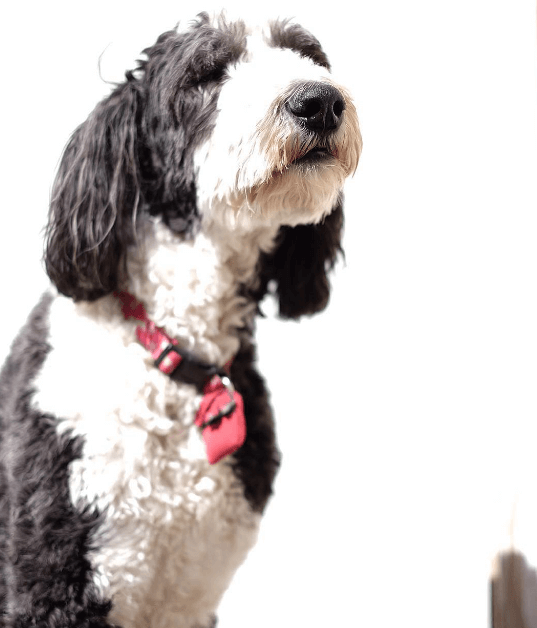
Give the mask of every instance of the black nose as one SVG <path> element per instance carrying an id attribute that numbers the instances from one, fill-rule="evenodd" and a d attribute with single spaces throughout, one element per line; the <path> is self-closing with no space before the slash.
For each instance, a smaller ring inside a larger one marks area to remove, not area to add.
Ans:
<path id="1" fill-rule="evenodd" d="M 287 107 L 291 114 L 309 129 L 315 131 L 334 131 L 340 126 L 345 105 L 344 97 L 337 89 L 327 83 L 317 82 L 308 82 L 299 86 L 293 93 L 287 101 Z"/>

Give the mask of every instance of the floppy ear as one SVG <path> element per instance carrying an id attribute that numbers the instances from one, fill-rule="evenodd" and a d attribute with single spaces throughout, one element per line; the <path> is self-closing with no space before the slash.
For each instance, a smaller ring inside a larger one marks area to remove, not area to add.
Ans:
<path id="1" fill-rule="evenodd" d="M 116 289 L 120 275 L 124 249 L 134 236 L 134 223 L 141 201 L 136 119 L 141 97 L 134 77 L 128 73 L 127 81 L 116 88 L 114 92 L 98 105 L 86 121 L 75 131 L 64 152 L 53 188 L 47 229 L 44 260 L 47 273 L 60 292 L 75 299 L 93 300 Z"/>
<path id="2" fill-rule="evenodd" d="M 324 309 L 328 303 L 330 291 L 330 284 L 328 274 L 334 266 L 339 253 L 343 254 L 341 243 L 343 224 L 343 198 L 341 195 L 337 204 L 332 211 L 322 222 L 312 225 L 285 226 L 280 228 L 276 246 L 271 252 L 260 256 L 260 276 L 261 280 L 260 297 L 269 289 L 271 280 L 276 282 L 275 295 L 279 301 L 279 315 L 286 318 L 298 318 L 303 315 L 311 315 Z"/>

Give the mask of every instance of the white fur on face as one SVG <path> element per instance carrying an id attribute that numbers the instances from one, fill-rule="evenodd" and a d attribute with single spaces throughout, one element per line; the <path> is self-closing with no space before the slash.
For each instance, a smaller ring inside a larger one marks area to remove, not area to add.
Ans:
<path id="1" fill-rule="evenodd" d="M 316 223 L 331 211 L 336 203 L 346 177 L 356 170 L 361 149 L 361 140 L 356 110 L 348 91 L 333 81 L 329 71 L 292 51 L 268 46 L 260 34 L 248 36 L 247 52 L 241 62 L 229 70 L 229 78 L 223 86 L 218 101 L 218 113 L 212 137 L 196 152 L 196 164 L 198 171 L 198 203 L 204 217 L 237 222 L 243 225 Z M 285 102 L 300 84 L 311 81 L 328 83 L 338 89 L 345 100 L 344 120 L 331 141 L 335 156 L 319 164 L 302 165 L 292 163 L 312 146 L 304 141 L 304 133 L 284 109 Z"/>

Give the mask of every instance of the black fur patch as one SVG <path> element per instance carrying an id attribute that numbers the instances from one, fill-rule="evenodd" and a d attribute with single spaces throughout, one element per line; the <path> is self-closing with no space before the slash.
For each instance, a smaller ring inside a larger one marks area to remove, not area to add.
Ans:
<path id="1" fill-rule="evenodd" d="M 35 310 L 13 346 L 13 350 L 0 375 L 0 488 L 0 564 L 2 573 L 0 596 L 0 625 L 15 628 L 28 628 L 32 626 L 43 628 L 102 628 L 108 626 L 106 618 L 111 606 L 110 601 L 102 599 L 93 583 L 87 551 L 92 547 L 100 514 L 91 508 L 71 505 L 68 484 L 68 468 L 70 463 L 81 454 L 81 442 L 66 435 L 58 436 L 55 418 L 37 411 L 32 407 L 32 383 L 49 350 L 47 343 L 47 315 L 50 299 L 46 296 Z"/>
<path id="2" fill-rule="evenodd" d="M 219 88 L 226 75 L 226 68 L 240 57 L 246 46 L 244 26 L 240 21 L 229 25 L 222 21 L 218 28 L 211 26 L 207 15 L 202 13 L 189 31 L 182 33 L 172 31 L 162 34 L 154 45 L 144 51 L 148 58 L 140 62 L 137 69 L 126 74 L 126 80 L 98 105 L 86 121 L 74 133 L 64 153 L 53 188 L 46 242 L 45 263 L 48 274 L 60 292 L 77 300 L 94 300 L 117 289 L 124 272 L 123 261 L 126 247 L 134 241 L 138 220 L 145 215 L 161 216 L 172 230 L 191 238 L 200 223 L 197 209 L 193 156 L 196 147 L 207 138 L 212 130 Z"/>
<path id="3" fill-rule="evenodd" d="M 279 304 L 279 314 L 284 318 L 298 318 L 304 315 L 312 315 L 324 309 L 328 303 L 330 294 L 329 272 L 333 269 L 339 255 L 344 253 L 341 244 L 343 225 L 343 199 L 341 195 L 338 203 L 332 211 L 321 223 L 313 225 L 284 226 L 280 228 L 276 245 L 271 252 L 262 254 L 258 263 L 259 283 L 253 297 L 259 301 L 274 286 L 274 294 Z"/>
<path id="4" fill-rule="evenodd" d="M 232 364 L 231 375 L 234 385 L 243 397 L 247 429 L 247 438 L 242 447 L 233 455 L 233 470 L 243 484 L 245 497 L 254 511 L 262 513 L 272 492 L 272 485 L 280 463 L 280 458 L 276 445 L 273 418 L 264 381 L 255 369 L 255 349 L 251 341 L 252 331 L 245 330 L 241 336 L 241 346 Z"/>
<path id="5" fill-rule="evenodd" d="M 274 47 L 287 48 L 292 50 L 302 56 L 310 58 L 318 65 L 330 69 L 330 65 L 327 57 L 323 50 L 319 41 L 310 33 L 300 25 L 289 23 L 289 20 L 282 20 L 271 23 L 271 43 Z"/>

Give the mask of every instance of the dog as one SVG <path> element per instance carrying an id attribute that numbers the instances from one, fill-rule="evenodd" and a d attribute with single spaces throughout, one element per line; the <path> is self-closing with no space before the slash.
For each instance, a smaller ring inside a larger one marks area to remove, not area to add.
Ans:
<path id="1" fill-rule="evenodd" d="M 329 274 L 342 251 L 343 183 L 356 170 L 362 144 L 356 108 L 348 91 L 332 78 L 328 59 L 317 39 L 294 21 L 278 21 L 251 29 L 242 21 L 200 14 L 187 28 L 165 32 L 73 134 L 64 151 L 52 191 L 43 262 L 52 283 L 15 341 L 0 378 L 0 626 L 39 627 L 207 628 L 215 625 L 218 604 L 234 573 L 254 543 L 280 461 L 266 387 L 256 368 L 254 329 L 261 301 L 268 293 L 277 300 L 280 317 L 295 319 L 324 310 L 330 296 Z"/>

